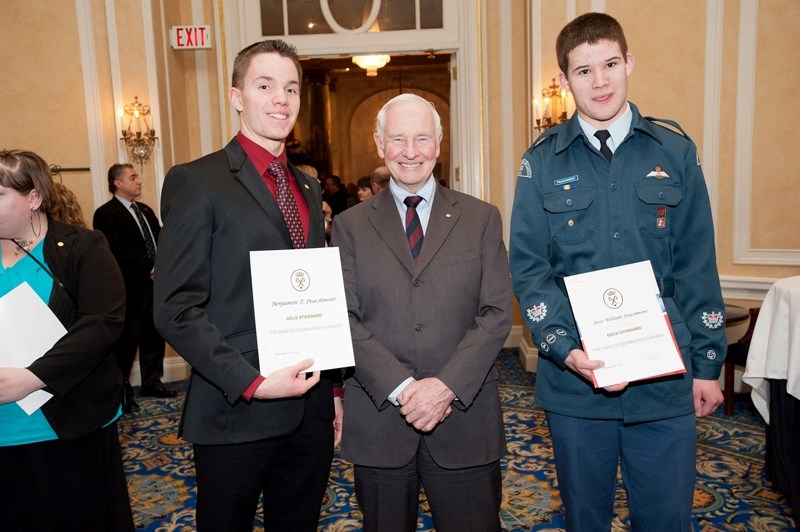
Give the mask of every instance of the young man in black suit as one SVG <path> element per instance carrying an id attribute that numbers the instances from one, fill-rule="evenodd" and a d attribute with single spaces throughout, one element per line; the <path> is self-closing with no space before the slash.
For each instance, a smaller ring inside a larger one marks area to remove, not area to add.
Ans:
<path id="1" fill-rule="evenodd" d="M 334 399 L 333 380 L 324 372 L 302 373 L 314 364 L 310 359 L 266 375 L 260 374 L 249 251 L 324 247 L 325 241 L 320 186 L 286 159 L 286 142 L 299 113 L 302 70 L 294 47 L 278 39 L 254 43 L 237 54 L 228 101 L 239 114 L 240 132 L 221 150 L 191 162 L 173 167 L 166 176 L 162 194 L 163 227 L 156 266 L 156 324 L 166 339 L 192 367 L 180 434 L 193 444 L 198 491 L 197 522 L 198 531 L 251 531 L 259 497 L 263 493 L 264 521 L 268 531 L 315 532 L 341 422 L 341 398 Z"/>
<path id="2" fill-rule="evenodd" d="M 113 349 L 125 380 L 126 389 L 123 401 L 123 409 L 129 412 L 139 407 L 133 401 L 128 380 L 138 347 L 141 373 L 142 395 L 157 397 L 175 397 L 175 392 L 166 388 L 162 383 L 165 342 L 156 330 L 153 321 L 153 269 L 160 224 L 152 209 L 144 203 L 135 201 L 142 193 L 142 181 L 132 164 L 113 164 L 108 171 L 108 185 L 113 197 L 95 211 L 92 227 L 104 233 L 123 274 L 126 292 L 126 317 L 124 330 Z"/>

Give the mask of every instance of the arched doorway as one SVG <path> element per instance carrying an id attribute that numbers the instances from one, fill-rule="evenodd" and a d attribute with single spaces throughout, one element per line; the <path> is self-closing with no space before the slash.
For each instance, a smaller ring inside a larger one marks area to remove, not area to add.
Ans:
<path id="1" fill-rule="evenodd" d="M 390 65 L 381 69 L 376 77 L 367 77 L 363 70 L 354 66 L 348 58 L 316 58 L 303 60 L 304 76 L 301 111 L 294 137 L 304 162 L 312 165 L 322 174 L 336 174 L 346 183 L 355 183 L 359 177 L 368 175 L 383 162 L 378 156 L 373 139 L 375 120 L 378 110 L 391 98 L 402 93 L 418 94 L 435 104 L 442 120 L 444 135 L 435 175 L 449 185 L 451 168 L 450 101 L 450 54 L 430 54 L 416 55 L 408 54 L 392 58 Z"/>
<path id="2" fill-rule="evenodd" d="M 474 37 L 480 32 L 480 3 L 457 0 L 433 0 L 417 3 L 417 19 L 412 28 L 395 30 L 385 28 L 382 22 L 383 9 L 396 9 L 400 4 L 370 0 L 348 3 L 347 12 L 360 5 L 362 24 L 344 28 L 332 28 L 335 33 L 319 33 L 303 31 L 293 32 L 291 16 L 295 12 L 307 28 L 311 17 L 323 0 L 308 0 L 290 4 L 276 0 L 225 0 L 228 14 L 225 19 L 226 31 L 232 45 L 227 47 L 228 62 L 232 63 L 237 50 L 261 38 L 280 37 L 296 45 L 301 55 L 310 58 L 330 58 L 334 56 L 350 61 L 350 56 L 366 54 L 392 54 L 392 62 L 404 55 L 446 55 L 450 64 L 450 94 L 442 99 L 449 101 L 450 119 L 444 126 L 449 129 L 450 148 L 449 181 L 451 187 L 484 199 L 487 193 L 484 181 L 484 158 L 485 142 L 483 125 L 482 101 L 480 40 Z M 278 4 L 285 6 L 278 17 L 278 11 L 270 12 L 268 19 L 277 18 L 284 21 L 282 34 L 277 29 L 268 35 L 262 31 L 262 6 L 266 2 L 278 9 Z M 427 26 L 421 21 L 432 12 L 430 6 L 439 6 L 440 23 Z M 333 151 L 328 155 L 334 166 L 350 151 Z M 232 115 L 230 126 L 232 132 L 238 130 L 238 120 Z M 372 9 L 377 3 L 382 5 L 376 19 L 372 18 Z M 381 24 L 379 31 L 368 24 L 371 19 Z M 329 117 L 335 116 L 332 100 Z M 345 20 L 339 13 L 335 13 L 337 21 Z M 308 128 L 312 124 L 300 124 Z"/>

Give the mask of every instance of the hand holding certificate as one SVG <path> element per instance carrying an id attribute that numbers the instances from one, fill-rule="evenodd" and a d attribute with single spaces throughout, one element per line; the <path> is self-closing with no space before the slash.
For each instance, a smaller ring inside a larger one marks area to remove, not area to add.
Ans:
<path id="1" fill-rule="evenodd" d="M 27 283 L 24 282 L 0 298 L 0 366 L 19 368 L 24 368 L 45 354 L 67 331 L 58 319 Z M 29 415 L 33 413 L 53 396 L 44 390 L 36 390 L 16 403 Z"/>
<path id="2" fill-rule="evenodd" d="M 596 387 L 605 387 L 620 383 L 652 378 L 685 372 L 685 367 L 673 335 L 669 319 L 664 309 L 650 262 L 645 261 L 632 264 L 566 277 L 565 283 L 584 350 L 591 360 L 603 360 L 606 366 L 593 372 L 593 379 Z"/>
<path id="3" fill-rule="evenodd" d="M 265 375 L 312 357 L 315 362 L 309 372 L 355 365 L 338 247 L 288 250 L 254 251 L 250 254 L 260 372 Z"/>

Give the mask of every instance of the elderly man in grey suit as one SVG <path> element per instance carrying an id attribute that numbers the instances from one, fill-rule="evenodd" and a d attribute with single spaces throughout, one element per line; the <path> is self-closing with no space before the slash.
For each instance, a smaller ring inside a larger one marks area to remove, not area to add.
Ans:
<path id="1" fill-rule="evenodd" d="M 441 120 L 432 104 L 418 96 L 405 93 L 389 101 L 378 114 L 375 137 L 377 149 L 392 174 L 387 193 L 380 194 L 340 214 L 334 226 L 333 242 L 340 250 L 356 364 L 353 375 L 346 382 L 348 408 L 345 413 L 342 455 L 355 464 L 355 490 L 364 518 L 364 531 L 409 532 L 416 529 L 420 481 L 424 487 L 439 532 L 500 531 L 501 477 L 499 459 L 506 452 L 494 361 L 510 330 L 512 297 L 506 250 L 502 238 L 501 219 L 497 208 L 470 196 L 441 187 L 432 176 L 442 136 Z"/>

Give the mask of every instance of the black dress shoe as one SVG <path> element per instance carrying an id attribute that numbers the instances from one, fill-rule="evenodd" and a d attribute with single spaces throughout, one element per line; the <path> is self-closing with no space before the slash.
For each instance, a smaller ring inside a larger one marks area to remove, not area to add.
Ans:
<path id="1" fill-rule="evenodd" d="M 160 383 L 154 386 L 142 386 L 141 393 L 142 396 L 162 398 L 172 398 L 176 396 L 177 392 L 168 389 L 162 384 Z"/>
<path id="2" fill-rule="evenodd" d="M 125 414 L 131 414 L 138 413 L 140 409 L 139 405 L 135 401 L 131 400 L 122 404 L 122 412 Z"/>

